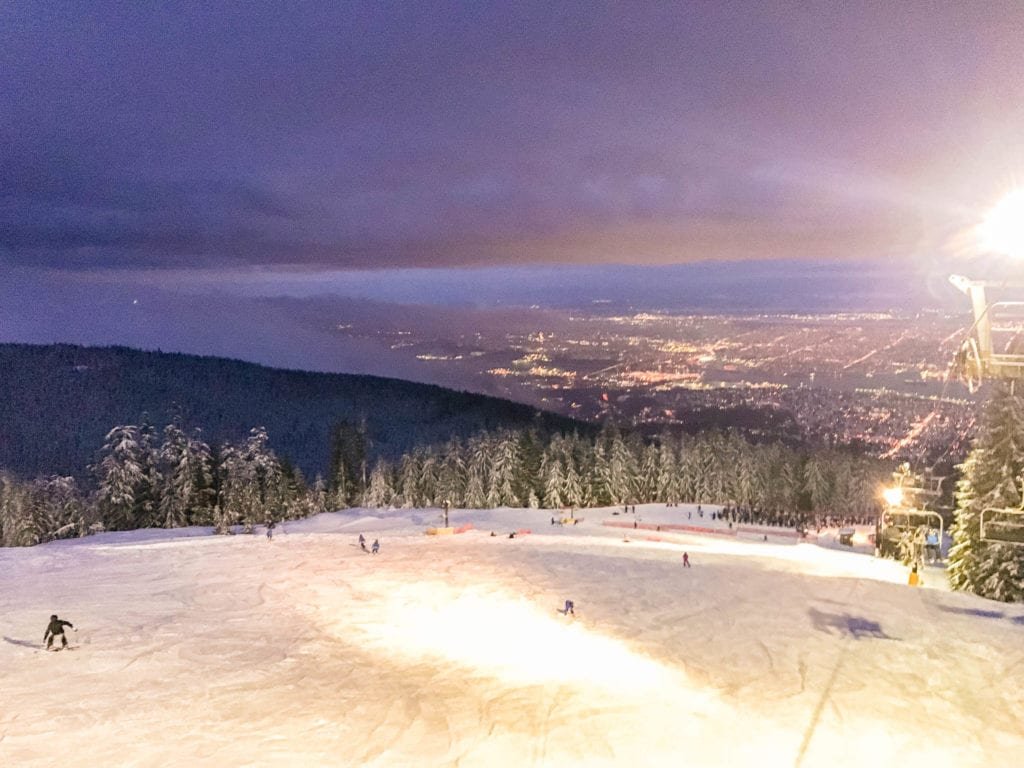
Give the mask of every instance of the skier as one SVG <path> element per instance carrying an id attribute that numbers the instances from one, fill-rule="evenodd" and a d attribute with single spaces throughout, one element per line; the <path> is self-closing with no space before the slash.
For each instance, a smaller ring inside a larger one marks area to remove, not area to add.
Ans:
<path id="1" fill-rule="evenodd" d="M 380 546 L 378 539 L 374 539 L 371 549 L 372 554 L 378 554 Z"/>
<path id="2" fill-rule="evenodd" d="M 683 566 L 687 568 L 691 567 L 688 555 L 688 553 L 684 552 L 683 554 L 682 563 L 683 561 Z"/>
<path id="3" fill-rule="evenodd" d="M 266 536 L 268 541 L 272 540 L 273 534 L 276 524 L 272 519 L 268 524 L 266 530 Z"/>
<path id="4" fill-rule="evenodd" d="M 574 601 L 567 599 L 565 602 L 565 606 L 562 612 L 566 615 L 574 615 Z"/>
<path id="5" fill-rule="evenodd" d="M 71 622 L 66 621 L 59 619 L 57 615 L 51 615 L 50 620 L 44 635 L 44 640 L 46 643 L 46 649 L 50 651 L 54 639 L 59 635 L 62 642 L 62 648 L 68 648 L 68 642 L 64 630 L 65 626 L 74 628 Z"/>
<path id="6" fill-rule="evenodd" d="M 908 581 L 909 586 L 919 586 L 920 582 L 920 577 L 918 573 L 918 567 L 915 563 L 912 568 L 911 572 L 909 576 Z"/>
<path id="7" fill-rule="evenodd" d="M 366 550 L 366 546 L 364 534 L 360 533 L 358 538 L 358 542 L 361 549 L 365 552 Z"/>

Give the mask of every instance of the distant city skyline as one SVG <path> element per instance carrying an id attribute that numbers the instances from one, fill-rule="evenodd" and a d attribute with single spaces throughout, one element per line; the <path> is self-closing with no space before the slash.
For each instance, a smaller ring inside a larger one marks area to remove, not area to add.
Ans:
<path id="1" fill-rule="evenodd" d="M 701 3 L 326 3 L 151 6 L 106 1 L 58 6 L 12 0 L 0 12 L 0 340 L 112 343 L 223 355 L 278 365 L 421 378 L 421 370 L 367 340 L 340 339 L 330 329 L 339 313 L 383 324 L 489 326 L 514 307 L 602 312 L 700 312 L 967 311 L 966 301 L 946 284 L 950 272 L 1005 275 L 974 230 L 994 203 L 1024 177 L 1024 6 L 1019 3 Z"/>

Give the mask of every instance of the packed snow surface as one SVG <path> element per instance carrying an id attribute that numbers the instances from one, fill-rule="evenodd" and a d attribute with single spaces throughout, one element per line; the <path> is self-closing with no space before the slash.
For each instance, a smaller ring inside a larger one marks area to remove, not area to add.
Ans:
<path id="1" fill-rule="evenodd" d="M 501 766 L 1018 766 L 1024 761 L 1024 609 L 946 591 L 942 571 L 927 569 L 923 588 L 908 587 L 906 569 L 893 562 L 772 534 L 736 536 L 696 515 L 694 508 L 647 505 L 634 514 L 586 509 L 579 525 L 552 526 L 550 510 L 452 511 L 452 526 L 473 522 L 475 529 L 456 535 L 424 536 L 440 519 L 438 510 L 350 510 L 281 525 L 271 542 L 262 535 L 213 536 L 205 529 L 135 531 L 0 552 L 0 766 L 162 766 L 174 765 Z M 72 650 L 47 654 L 40 642 L 51 612 L 73 622 Z M 658 524 L 707 524 L 720 534 L 668 532 Z M 382 542 L 379 555 L 365 554 L 356 544 L 358 532 Z M 557 612 L 567 598 L 575 601 L 575 617 Z"/>

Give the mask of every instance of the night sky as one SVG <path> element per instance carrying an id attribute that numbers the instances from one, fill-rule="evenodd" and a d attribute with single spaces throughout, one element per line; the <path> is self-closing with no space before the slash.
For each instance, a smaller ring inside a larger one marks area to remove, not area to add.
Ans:
<path id="1" fill-rule="evenodd" d="M 55 287 L 64 276 L 106 274 L 130 296 L 133 279 L 174 291 L 193 281 L 244 294 L 255 276 L 295 274 L 326 291 L 352 270 L 372 270 L 381 284 L 427 270 L 488 266 L 481 279 L 519 265 L 668 265 L 702 261 L 833 262 L 914 265 L 971 253 L 970 227 L 1024 176 L 1024 2 L 909 2 L 445 3 L 30 3 L 8 0 L 0 6 L 0 269 L 18 277 L 19 291 L 43 304 L 67 300 Z M 18 339 L 18 318 L 8 312 L 2 338 Z"/>

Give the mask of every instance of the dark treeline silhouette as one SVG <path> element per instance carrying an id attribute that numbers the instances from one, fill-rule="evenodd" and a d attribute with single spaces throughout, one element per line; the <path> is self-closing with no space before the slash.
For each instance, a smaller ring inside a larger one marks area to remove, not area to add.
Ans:
<path id="1" fill-rule="evenodd" d="M 246 440 L 248 427 L 262 424 L 272 437 L 274 450 L 292 461 L 307 476 L 331 474 L 331 432 L 341 421 L 359 426 L 364 437 L 367 460 L 398 457 L 417 446 L 441 442 L 453 436 L 465 438 L 482 430 L 535 426 L 542 430 L 589 430 L 589 426 L 518 403 L 424 384 L 370 376 L 280 370 L 229 359 L 143 351 L 120 347 L 85 347 L 69 345 L 0 344 L 0 466 L 24 477 L 55 473 L 74 477 L 79 484 L 88 482 L 88 468 L 111 425 L 137 423 L 143 413 L 153 424 L 179 423 L 202 426 L 205 440 L 212 445 Z"/>

